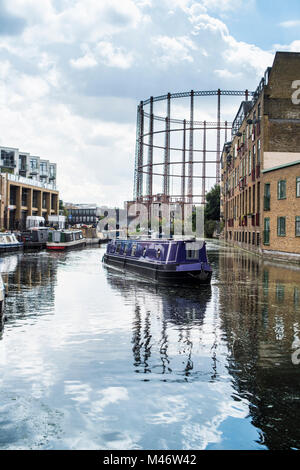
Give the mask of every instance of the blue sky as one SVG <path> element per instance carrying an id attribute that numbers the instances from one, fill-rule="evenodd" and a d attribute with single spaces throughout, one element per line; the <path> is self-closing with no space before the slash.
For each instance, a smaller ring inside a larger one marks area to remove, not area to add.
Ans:
<path id="1" fill-rule="evenodd" d="M 95 202 L 112 206 L 132 197 L 135 144 L 136 106 L 140 100 L 169 92 L 208 89 L 255 89 L 266 68 L 272 64 L 276 50 L 300 51 L 300 2 L 295 0 L 285 2 L 264 0 L 104 0 L 0 0 L 0 144 L 17 148 L 57 162 L 60 195 L 63 200 L 77 202 Z M 208 101 L 198 111 L 198 118 L 214 120 L 214 108 Z M 231 120 L 239 103 L 227 102 L 223 117 Z M 178 116 L 186 111 L 177 103 Z"/>

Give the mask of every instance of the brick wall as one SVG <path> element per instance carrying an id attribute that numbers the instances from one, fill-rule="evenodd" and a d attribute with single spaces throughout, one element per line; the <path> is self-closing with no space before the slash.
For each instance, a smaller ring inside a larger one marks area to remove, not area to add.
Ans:
<path id="1" fill-rule="evenodd" d="M 295 217 L 300 215 L 300 198 L 296 198 L 296 177 L 300 177 L 300 164 L 299 164 L 277 170 L 275 170 L 264 173 L 262 181 L 261 202 L 261 207 L 264 207 L 264 183 L 270 183 L 271 197 L 270 211 L 264 211 L 263 215 L 263 219 L 266 217 L 270 218 L 270 245 L 262 245 L 264 250 L 269 250 L 293 253 L 300 253 L 300 237 L 295 237 Z M 277 235 L 277 217 L 286 217 L 286 236 L 282 237 Z M 286 180 L 286 198 L 284 199 L 278 200 L 277 189 L 279 180 Z"/>

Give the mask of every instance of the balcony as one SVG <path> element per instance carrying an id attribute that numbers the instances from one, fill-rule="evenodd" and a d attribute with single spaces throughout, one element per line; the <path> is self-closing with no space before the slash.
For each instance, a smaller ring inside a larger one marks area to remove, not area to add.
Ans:
<path id="1" fill-rule="evenodd" d="M 14 163 L 14 161 L 4 159 L 1 163 L 1 166 L 7 168 L 12 169 L 16 167 L 16 163 Z"/>

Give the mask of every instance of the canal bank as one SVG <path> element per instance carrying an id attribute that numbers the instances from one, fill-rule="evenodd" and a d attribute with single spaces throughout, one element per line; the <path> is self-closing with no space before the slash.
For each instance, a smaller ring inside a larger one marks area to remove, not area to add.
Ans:
<path id="1" fill-rule="evenodd" d="M 183 289 L 162 287 L 127 274 L 121 274 L 103 268 L 101 261 L 105 248 L 88 248 L 67 253 L 30 253 L 11 255 L 1 274 L 6 287 L 6 321 L 0 337 L 0 390 L 1 410 L 0 449 L 283 449 L 300 448 L 300 435 L 297 423 L 300 416 L 299 393 L 300 366 L 297 361 L 300 315 L 299 293 L 300 273 L 297 268 L 265 263 L 260 258 L 219 242 L 209 241 L 207 247 L 213 273 L 211 286 Z"/>

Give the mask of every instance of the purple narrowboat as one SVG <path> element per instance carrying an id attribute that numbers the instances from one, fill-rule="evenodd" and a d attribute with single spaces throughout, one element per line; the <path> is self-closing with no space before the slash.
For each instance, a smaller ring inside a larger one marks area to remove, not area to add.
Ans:
<path id="1" fill-rule="evenodd" d="M 103 257 L 103 262 L 107 265 L 118 269 L 131 271 L 143 277 L 149 278 L 155 281 L 165 281 L 175 283 L 209 284 L 212 276 L 212 269 L 208 261 L 205 242 L 196 242 L 192 240 L 156 239 L 114 239 L 108 243 L 106 252 Z"/>

